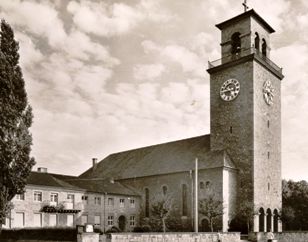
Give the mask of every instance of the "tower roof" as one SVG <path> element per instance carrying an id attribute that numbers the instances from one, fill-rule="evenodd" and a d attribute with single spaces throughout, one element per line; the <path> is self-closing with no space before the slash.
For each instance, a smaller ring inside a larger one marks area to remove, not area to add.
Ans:
<path id="1" fill-rule="evenodd" d="M 243 19 L 250 17 L 254 17 L 264 28 L 268 30 L 269 33 L 272 33 L 276 31 L 259 15 L 252 9 L 248 11 L 234 17 L 230 19 L 216 25 L 216 27 L 220 29 L 221 30 L 230 25 Z"/>

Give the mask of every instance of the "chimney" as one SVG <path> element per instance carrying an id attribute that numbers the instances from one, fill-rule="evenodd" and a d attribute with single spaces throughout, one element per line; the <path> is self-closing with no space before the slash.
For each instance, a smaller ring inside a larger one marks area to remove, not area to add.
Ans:
<path id="1" fill-rule="evenodd" d="M 38 167 L 37 170 L 38 172 L 43 173 L 47 173 L 47 168 L 43 167 Z"/>
<path id="2" fill-rule="evenodd" d="M 92 167 L 93 171 L 96 170 L 97 166 L 97 158 L 92 158 Z"/>

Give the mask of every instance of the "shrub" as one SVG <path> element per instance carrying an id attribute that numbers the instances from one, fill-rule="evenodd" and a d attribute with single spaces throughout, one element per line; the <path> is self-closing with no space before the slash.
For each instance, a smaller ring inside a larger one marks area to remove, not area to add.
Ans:
<path id="1" fill-rule="evenodd" d="M 106 231 L 106 233 L 118 233 L 122 231 L 118 228 L 119 227 L 114 226 L 111 227 L 111 228 Z"/>
<path id="2" fill-rule="evenodd" d="M 67 241 L 76 241 L 77 236 L 76 229 L 74 228 L 25 228 L 21 229 L 3 229 L 1 234 L 0 235 L 0 241 L 12 239 L 13 240 L 23 239 L 24 240 L 35 240 L 39 238 L 39 239 L 44 240 Z"/>

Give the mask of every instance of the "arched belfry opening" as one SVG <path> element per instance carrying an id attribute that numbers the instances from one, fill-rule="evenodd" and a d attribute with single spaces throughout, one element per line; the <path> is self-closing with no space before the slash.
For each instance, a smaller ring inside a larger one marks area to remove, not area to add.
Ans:
<path id="1" fill-rule="evenodd" d="M 267 226 L 266 231 L 268 232 L 272 232 L 272 214 L 271 209 L 268 208 L 267 210 L 266 225 L 267 225 L 266 228 Z"/>
<path id="2" fill-rule="evenodd" d="M 264 223 L 265 213 L 263 208 L 261 207 L 259 210 L 259 232 L 264 232 Z"/>
<path id="3" fill-rule="evenodd" d="M 231 53 L 234 54 L 238 54 L 241 50 L 241 43 L 240 34 L 241 33 L 238 32 L 234 33 L 231 37 Z"/>
<path id="4" fill-rule="evenodd" d="M 279 210 L 275 209 L 273 215 L 274 213 L 273 222 L 274 222 L 273 227 L 273 232 L 278 232 L 278 222 L 279 216 L 278 211 Z"/>
<path id="5" fill-rule="evenodd" d="M 255 33 L 254 46 L 257 52 L 261 51 L 260 50 L 260 38 L 258 33 L 257 32 Z"/>
<path id="6" fill-rule="evenodd" d="M 265 40 L 266 39 L 262 39 L 262 55 L 266 57 L 267 55 L 267 44 Z"/>

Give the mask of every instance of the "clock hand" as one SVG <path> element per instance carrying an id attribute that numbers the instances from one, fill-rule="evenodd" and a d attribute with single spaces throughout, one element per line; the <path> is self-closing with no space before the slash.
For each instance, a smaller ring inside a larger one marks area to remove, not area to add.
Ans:
<path id="1" fill-rule="evenodd" d="M 232 87 L 228 87 L 230 88 L 220 91 L 223 93 L 231 91 L 234 91 L 234 88 Z"/>

